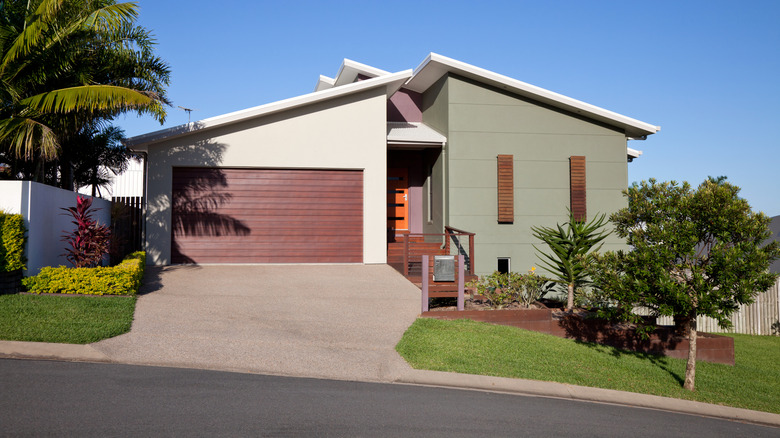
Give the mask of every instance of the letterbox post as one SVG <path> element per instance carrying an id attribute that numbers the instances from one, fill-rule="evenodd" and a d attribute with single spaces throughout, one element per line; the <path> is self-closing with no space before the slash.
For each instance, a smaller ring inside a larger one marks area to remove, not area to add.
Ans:
<path id="1" fill-rule="evenodd" d="M 430 275 L 428 263 L 429 263 L 429 255 L 422 255 L 422 312 L 427 312 L 429 309 L 429 277 Z"/>
<path id="2" fill-rule="evenodd" d="M 464 301 L 465 301 L 464 293 L 465 283 L 464 279 L 465 275 L 465 262 L 464 264 L 465 257 L 461 255 L 462 256 L 458 256 L 458 287 L 457 308 L 459 311 L 463 311 L 465 305 Z"/>

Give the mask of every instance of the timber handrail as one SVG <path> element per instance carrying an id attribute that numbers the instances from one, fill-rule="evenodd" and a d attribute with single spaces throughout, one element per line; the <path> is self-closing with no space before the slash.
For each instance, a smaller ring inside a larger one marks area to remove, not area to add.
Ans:
<path id="1" fill-rule="evenodd" d="M 473 233 L 455 228 L 450 226 L 445 226 L 445 231 L 448 231 L 447 234 L 460 234 L 471 235 L 475 235 L 475 233 Z"/>
<path id="2" fill-rule="evenodd" d="M 462 254 L 468 257 L 468 275 L 473 276 L 474 274 L 474 261 L 475 251 L 474 247 L 475 233 L 473 233 L 455 228 L 450 226 L 444 226 L 447 235 L 445 244 L 446 250 L 449 254 L 450 250 L 450 242 L 455 236 L 462 235 L 468 236 L 469 243 L 468 250 L 468 254 Z"/>
<path id="3" fill-rule="evenodd" d="M 475 233 L 469 232 L 452 227 L 447 226 L 444 233 L 405 233 L 402 235 L 403 249 L 403 273 L 405 277 L 410 277 L 410 265 L 412 262 L 419 263 L 417 254 L 412 261 L 412 247 L 416 246 L 417 242 L 411 240 L 412 237 L 432 237 L 437 236 L 444 239 L 442 248 L 446 254 L 451 254 L 451 241 L 454 241 L 457 247 L 456 251 L 460 255 L 464 256 L 467 261 L 465 263 L 467 275 L 474 276 L 474 257 L 475 253 L 474 244 Z M 468 250 L 465 249 L 460 238 L 468 236 Z"/>

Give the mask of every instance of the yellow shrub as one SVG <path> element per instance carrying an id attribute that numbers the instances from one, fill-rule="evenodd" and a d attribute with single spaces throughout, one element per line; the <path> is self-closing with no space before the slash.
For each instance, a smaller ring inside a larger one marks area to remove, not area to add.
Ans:
<path id="1" fill-rule="evenodd" d="M 29 292 L 38 293 L 53 293 L 95 295 L 135 295 L 141 286 L 145 265 L 145 252 L 136 252 L 129 255 L 118 265 L 111 267 L 79 268 L 57 267 L 46 267 L 41 269 L 40 273 L 36 276 L 23 279 L 23 283 Z"/>

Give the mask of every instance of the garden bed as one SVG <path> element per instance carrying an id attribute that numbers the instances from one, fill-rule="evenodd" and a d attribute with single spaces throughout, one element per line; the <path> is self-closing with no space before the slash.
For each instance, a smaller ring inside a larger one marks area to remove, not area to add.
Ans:
<path id="1" fill-rule="evenodd" d="M 536 308 L 523 308 L 489 309 L 471 300 L 466 300 L 466 310 L 460 311 L 448 306 L 434 308 L 430 311 L 421 313 L 421 317 L 448 320 L 465 319 L 496 324 L 511 326 L 584 342 L 597 343 L 623 349 L 678 358 L 687 358 L 688 350 L 688 341 L 683 337 L 676 335 L 672 327 L 658 326 L 647 339 L 641 338 L 630 324 L 613 324 L 607 321 L 595 318 L 587 312 L 566 313 L 558 309 L 550 309 L 543 306 Z M 700 332 L 697 338 L 697 359 L 710 362 L 734 365 L 734 345 L 733 338 Z"/>

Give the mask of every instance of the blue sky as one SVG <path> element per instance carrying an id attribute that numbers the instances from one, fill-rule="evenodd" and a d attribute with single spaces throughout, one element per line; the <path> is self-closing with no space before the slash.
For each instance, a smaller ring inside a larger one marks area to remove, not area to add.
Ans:
<path id="1" fill-rule="evenodd" d="M 780 0 L 740 2 L 708 1 L 422 1 L 209 1 L 141 0 L 139 23 L 157 35 L 157 53 L 171 65 L 173 75 L 168 95 L 174 102 L 164 127 L 147 117 L 124 116 L 116 120 L 128 137 L 188 122 L 187 114 L 175 106 L 191 107 L 193 121 L 312 92 L 319 74 L 333 77 L 344 57 L 392 72 L 416 67 L 431 51 L 508 76 L 661 127 L 661 131 L 645 140 L 628 143 L 645 154 L 629 165 L 629 182 L 651 178 L 699 183 L 709 175 L 726 175 L 753 207 L 772 216 L 780 215 L 780 135 L 780 68 Z"/>

